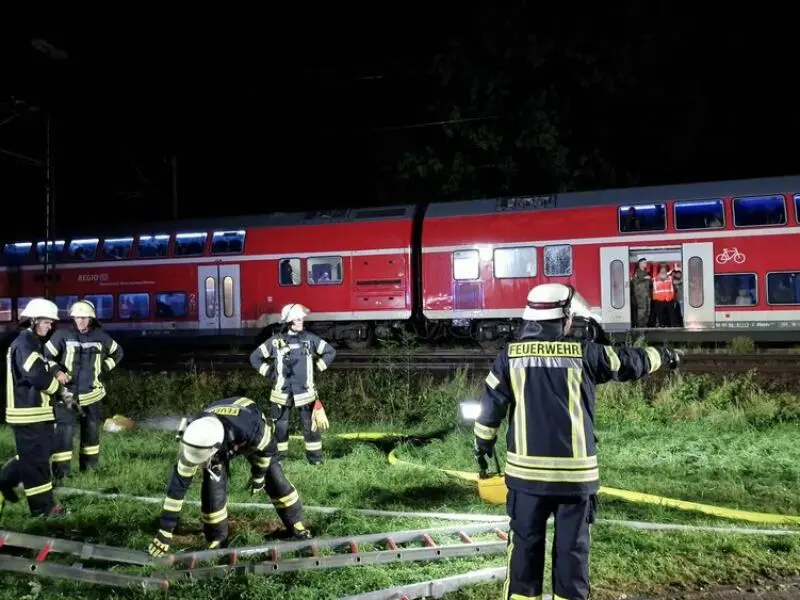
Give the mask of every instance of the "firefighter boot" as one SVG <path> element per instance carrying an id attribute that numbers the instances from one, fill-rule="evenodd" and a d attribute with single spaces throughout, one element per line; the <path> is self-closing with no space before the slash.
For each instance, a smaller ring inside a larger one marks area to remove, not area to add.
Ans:
<path id="1" fill-rule="evenodd" d="M 309 530 L 305 528 L 304 524 L 300 520 L 299 522 L 294 523 L 291 531 L 291 535 L 292 539 L 297 540 L 305 540 L 313 538 L 313 536 Z"/>

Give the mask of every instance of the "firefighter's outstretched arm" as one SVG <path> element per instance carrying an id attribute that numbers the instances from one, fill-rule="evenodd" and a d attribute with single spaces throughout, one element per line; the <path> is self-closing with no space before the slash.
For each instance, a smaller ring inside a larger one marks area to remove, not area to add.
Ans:
<path id="1" fill-rule="evenodd" d="M 328 342 L 313 334 L 309 334 L 310 339 L 314 342 L 314 353 L 317 358 L 315 362 L 316 368 L 321 372 L 327 369 L 335 359 L 336 353 L 335 349 Z"/>
<path id="2" fill-rule="evenodd" d="M 672 349 L 651 347 L 642 348 L 634 347 L 623 347 L 615 348 L 609 345 L 591 343 L 586 345 L 584 360 L 586 369 L 591 375 L 596 383 L 604 383 L 610 381 L 630 381 L 640 379 L 664 366 L 675 368 L 680 362 L 680 354 Z"/>
<path id="3" fill-rule="evenodd" d="M 481 400 L 481 408 L 480 413 L 474 424 L 475 446 L 476 457 L 480 462 L 480 456 L 485 455 L 491 457 L 497 437 L 497 432 L 508 411 L 508 407 L 513 399 L 508 373 L 508 360 L 504 350 L 498 356 L 485 380 L 484 389 Z"/>
<path id="4" fill-rule="evenodd" d="M 198 469 L 197 465 L 187 464 L 181 456 L 173 468 L 167 488 L 167 493 L 163 505 L 159 528 L 147 551 L 151 556 L 158 557 L 162 556 L 168 552 L 172 541 L 173 532 L 177 526 L 179 515 L 182 509 L 185 496 L 194 476 Z"/>
<path id="5" fill-rule="evenodd" d="M 106 355 L 103 361 L 102 372 L 108 372 L 114 369 L 122 360 L 124 355 L 122 347 L 109 335 L 104 332 L 103 339 L 103 348 Z"/>
<path id="6" fill-rule="evenodd" d="M 273 351 L 272 353 L 273 347 L 271 343 L 272 337 L 258 346 L 251 354 L 249 359 L 251 365 L 260 375 L 265 377 L 269 374 L 270 367 L 269 359 L 274 358 Z"/>

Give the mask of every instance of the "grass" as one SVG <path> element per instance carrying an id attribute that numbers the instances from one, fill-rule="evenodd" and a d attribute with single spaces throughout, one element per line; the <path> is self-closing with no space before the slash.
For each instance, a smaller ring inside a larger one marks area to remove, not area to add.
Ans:
<path id="1" fill-rule="evenodd" d="M 794 396 L 766 394 L 748 377 L 732 379 L 716 387 L 708 378 L 672 376 L 660 390 L 648 382 L 600 387 L 597 416 L 602 484 L 609 486 L 759 512 L 800 514 L 800 446 L 796 443 L 800 409 Z M 343 507 L 338 513 L 306 512 L 306 522 L 316 535 L 325 537 L 449 525 L 443 520 L 365 517 L 347 508 L 504 514 L 504 507 L 483 504 L 471 483 L 440 473 L 387 464 L 386 447 L 371 443 L 341 440 L 325 435 L 326 463 L 320 469 L 304 463 L 301 441 L 292 440 L 285 472 L 300 492 L 303 504 Z M 594 596 L 605 598 L 715 583 L 744 584 L 753 577 L 779 577 L 800 574 L 800 536 L 772 536 L 687 532 L 643 532 L 601 522 L 594 527 L 591 565 Z M 392 373 L 378 372 L 369 376 L 329 373 L 320 379 L 333 433 L 347 431 L 404 431 L 417 434 L 453 424 L 457 400 L 477 395 L 480 384 L 461 373 L 443 383 L 427 379 L 397 363 Z M 167 597 L 191 600 L 278 597 L 288 600 L 333 598 L 505 564 L 503 555 L 488 557 L 334 569 L 257 577 L 232 577 L 176 586 Z M 11 505 L 3 515 L 3 529 L 145 549 L 157 527 L 160 505 L 93 497 L 63 498 L 74 514 L 56 523 L 30 519 L 24 504 Z M 172 432 L 142 431 L 103 434 L 100 472 L 76 475 L 68 486 L 162 498 L 177 448 Z M 136 376 L 115 373 L 106 412 L 138 416 L 193 410 L 210 400 L 241 391 L 263 399 L 263 381 L 238 374 L 223 377 L 201 374 Z M 1 574 L 0 598 L 140 598 L 136 592 Z M 401 459 L 427 465 L 474 471 L 469 430 L 457 429 L 425 445 L 403 444 L 397 448 Z M 633 504 L 601 496 L 600 518 L 700 524 L 768 527 L 650 505 Z M 232 545 L 256 544 L 280 527 L 274 511 L 230 508 Z M 198 507 L 186 504 L 173 549 L 202 548 L 202 527 Z M 247 464 L 238 458 L 233 464 L 229 502 L 269 502 L 266 496 L 251 499 L 246 490 Z M 449 600 L 499 598 L 500 584 L 490 583 L 445 596 Z M 9 431 L 0 430 L 0 456 L 10 456 L 14 449 Z M 187 497 L 197 501 L 200 487 L 196 480 Z"/>

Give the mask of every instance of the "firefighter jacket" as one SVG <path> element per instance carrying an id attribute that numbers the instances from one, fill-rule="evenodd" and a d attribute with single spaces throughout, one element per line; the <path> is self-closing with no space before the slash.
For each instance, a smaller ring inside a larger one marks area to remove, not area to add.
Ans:
<path id="1" fill-rule="evenodd" d="M 26 425 L 37 423 L 54 421 L 53 396 L 60 390 L 60 385 L 54 375 L 57 370 L 55 365 L 49 364 L 43 354 L 43 344 L 35 333 L 30 329 L 26 329 L 12 342 L 7 352 L 6 371 L 6 422 L 11 425 Z"/>
<path id="2" fill-rule="evenodd" d="M 57 330 L 45 345 L 45 353 L 48 359 L 57 362 L 69 378 L 67 389 L 72 392 L 79 401 L 81 406 L 86 406 L 99 401 L 106 396 L 106 388 L 100 377 L 115 368 L 123 358 L 123 349 L 111 336 L 98 326 L 91 326 L 86 333 L 82 333 L 74 326 Z"/>
<path id="3" fill-rule="evenodd" d="M 596 493 L 599 488 L 599 477 L 594 426 L 596 393 L 596 385 L 612 381 L 627 381 L 641 378 L 670 362 L 669 351 L 653 348 L 614 347 L 576 338 L 550 334 L 546 328 L 530 334 L 524 332 L 520 340 L 507 343 L 496 359 L 485 381 L 480 414 L 473 426 L 477 445 L 494 444 L 502 420 L 508 412 L 506 483 L 509 489 L 544 495 L 587 495 Z"/>
<path id="4" fill-rule="evenodd" d="M 252 479 L 263 482 L 272 458 L 278 452 L 273 433 L 273 424 L 269 422 L 253 400 L 239 396 L 233 396 L 213 403 L 204 408 L 201 416 L 216 415 L 223 424 L 225 437 L 222 446 L 210 462 L 227 464 L 232 459 L 238 456 L 246 456 L 250 464 Z M 186 464 L 181 455 L 172 470 L 163 507 L 159 528 L 167 532 L 172 532 L 177 525 L 185 496 L 200 465 Z M 224 520 L 227 516 L 226 508 L 221 510 L 219 515 L 206 515 L 211 519 L 219 516 L 215 523 Z"/>
<path id="5" fill-rule="evenodd" d="M 273 335 L 250 354 L 250 362 L 260 375 L 273 379 L 274 384 L 269 401 L 279 405 L 286 405 L 291 394 L 295 406 L 303 406 L 316 400 L 317 393 L 314 381 L 314 367 L 321 372 L 328 368 L 335 358 L 335 349 L 324 340 L 312 333 L 304 330 L 299 332 L 289 331 Z"/>

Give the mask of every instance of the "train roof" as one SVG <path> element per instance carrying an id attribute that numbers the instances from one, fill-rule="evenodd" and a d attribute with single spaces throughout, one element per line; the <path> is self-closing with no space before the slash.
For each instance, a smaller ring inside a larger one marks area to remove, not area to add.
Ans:
<path id="1" fill-rule="evenodd" d="M 542 210 L 613 205 L 621 206 L 654 204 L 672 201 L 712 199 L 733 196 L 750 196 L 800 192 L 800 176 L 781 177 L 734 180 L 655 186 L 621 188 L 556 194 L 467 200 L 431 203 L 426 212 L 427 218 L 489 214 L 501 212 Z"/>

